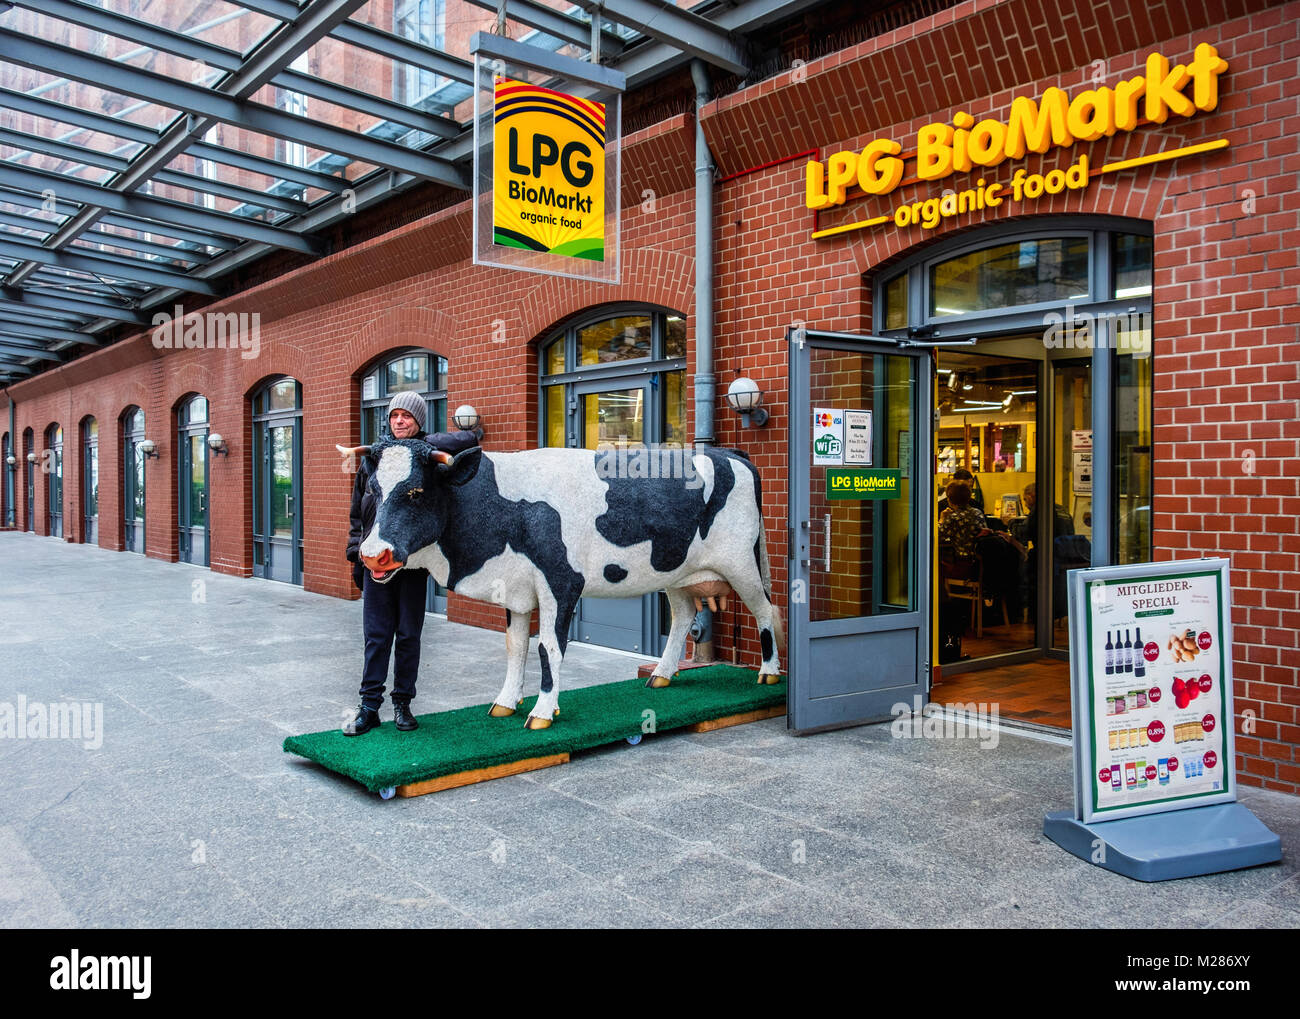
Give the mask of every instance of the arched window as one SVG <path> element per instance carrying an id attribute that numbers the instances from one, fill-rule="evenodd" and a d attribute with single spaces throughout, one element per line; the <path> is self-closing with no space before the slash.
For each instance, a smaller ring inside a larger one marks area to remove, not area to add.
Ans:
<path id="1" fill-rule="evenodd" d="M 285 377 L 268 383 L 254 395 L 252 402 L 253 422 L 253 536 L 254 576 L 300 585 L 302 577 L 302 387 L 295 379 Z"/>
<path id="2" fill-rule="evenodd" d="M 448 360 L 441 356 L 427 351 L 414 351 L 391 358 L 381 364 L 362 379 L 362 402 L 361 441 L 367 444 L 374 442 L 387 433 L 386 410 L 391 397 L 403 391 L 415 392 L 424 397 L 429 408 L 424 431 L 432 433 L 447 430 Z"/>
<path id="3" fill-rule="evenodd" d="M 579 320 L 545 340 L 541 347 L 541 445 L 595 448 L 603 443 L 686 445 L 685 363 L 686 359 L 686 318 L 670 311 L 640 307 L 621 307 Z"/>
<path id="4" fill-rule="evenodd" d="M 46 445 L 42 466 L 46 482 L 47 532 L 50 536 L 63 537 L 63 431 L 60 425 L 54 424 L 47 429 L 45 437 Z"/>

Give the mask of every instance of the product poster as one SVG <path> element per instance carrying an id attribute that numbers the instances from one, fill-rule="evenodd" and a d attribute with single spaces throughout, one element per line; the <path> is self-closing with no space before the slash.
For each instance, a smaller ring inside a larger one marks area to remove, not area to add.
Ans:
<path id="1" fill-rule="evenodd" d="M 493 239 L 494 244 L 596 261 L 605 258 L 605 105 L 515 80 L 497 79 L 495 86 L 494 140 Z"/>
<path id="2" fill-rule="evenodd" d="M 844 413 L 841 409 L 815 408 L 813 414 L 813 464 L 819 466 L 842 466 L 844 462 L 844 443 L 843 439 L 844 421 Z"/>
<path id="3" fill-rule="evenodd" d="M 872 410 L 845 410 L 844 415 L 844 464 L 869 466 L 872 462 Z"/>
<path id="4" fill-rule="evenodd" d="M 1082 570 L 1072 573 L 1071 622 L 1080 641 L 1072 647 L 1072 669 L 1075 691 L 1076 788 L 1086 822 L 1234 799 L 1229 596 L 1227 560 L 1200 561 Z"/>

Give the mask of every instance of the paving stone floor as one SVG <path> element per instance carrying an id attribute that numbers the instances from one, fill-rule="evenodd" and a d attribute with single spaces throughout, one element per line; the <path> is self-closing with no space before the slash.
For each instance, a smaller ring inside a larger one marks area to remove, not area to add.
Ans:
<path id="1" fill-rule="evenodd" d="M 1153 885 L 1138 883 L 1074 859 L 1042 836 L 1042 815 L 1070 804 L 1069 747 L 1003 732 L 989 748 L 972 739 L 894 739 L 885 725 L 793 738 L 778 719 L 700 735 L 663 734 L 582 754 L 562 767 L 418 798 L 387 801 L 280 749 L 285 735 L 337 726 L 354 706 L 361 659 L 360 605 L 292 588 L 19 533 L 0 533 L 0 702 L 102 704 L 103 730 L 93 739 L 0 740 L 0 927 L 418 927 L 535 926 L 620 927 L 1141 927 L 1158 914 L 1164 927 L 1300 927 L 1300 799 L 1247 788 L 1240 798 L 1283 839 L 1280 865 Z M 489 701 L 504 675 L 504 635 L 428 618 L 417 708 L 422 712 Z M 636 659 L 575 644 L 564 662 L 564 687 L 632 677 Z M 528 669 L 533 690 L 540 676 L 534 651 Z"/>

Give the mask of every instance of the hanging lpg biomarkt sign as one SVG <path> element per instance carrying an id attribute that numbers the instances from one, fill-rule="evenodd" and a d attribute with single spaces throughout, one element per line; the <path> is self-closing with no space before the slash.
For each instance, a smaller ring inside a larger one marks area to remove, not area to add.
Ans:
<path id="1" fill-rule="evenodd" d="M 495 81 L 494 133 L 493 240 L 495 244 L 598 261 L 604 261 L 605 209 L 605 104 L 503 78 Z"/>

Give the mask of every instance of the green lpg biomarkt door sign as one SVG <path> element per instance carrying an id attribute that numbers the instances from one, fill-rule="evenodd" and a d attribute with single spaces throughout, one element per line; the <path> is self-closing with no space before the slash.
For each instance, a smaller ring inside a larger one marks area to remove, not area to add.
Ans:
<path id="1" fill-rule="evenodd" d="M 826 473 L 826 496 L 830 500 L 894 499 L 899 498 L 901 487 L 901 469 L 845 468 L 827 468 Z"/>

